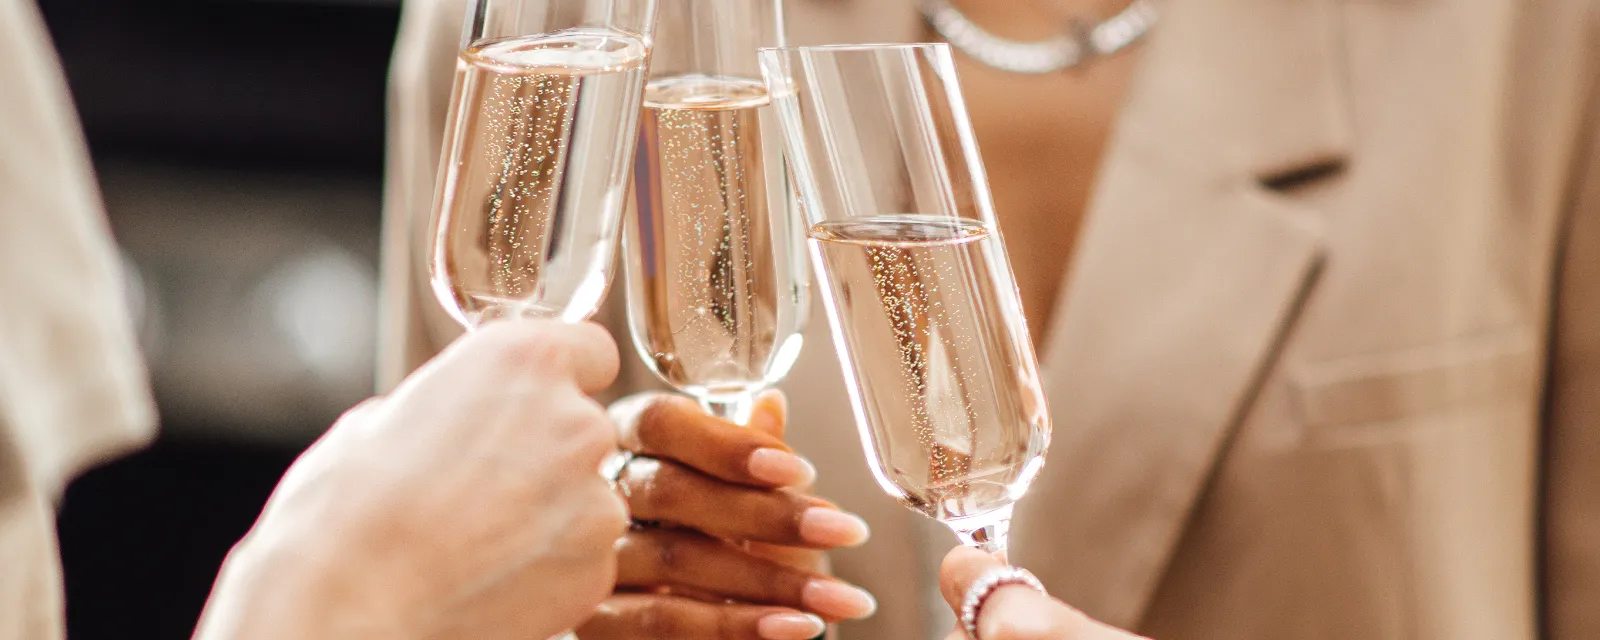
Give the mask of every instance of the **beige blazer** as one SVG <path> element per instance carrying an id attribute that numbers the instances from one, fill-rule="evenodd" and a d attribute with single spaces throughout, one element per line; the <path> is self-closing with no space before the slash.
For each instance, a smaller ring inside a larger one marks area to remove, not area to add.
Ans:
<path id="1" fill-rule="evenodd" d="M 85 468 L 146 441 L 153 433 L 154 411 L 123 296 L 120 264 L 106 223 L 70 98 L 36 7 L 28 0 L 0 0 L 0 640 L 48 640 L 62 636 L 62 608 L 53 503 L 66 483 Z"/>
<path id="2" fill-rule="evenodd" d="M 1164 19 L 1149 41 L 1113 138 L 1058 310 L 1041 354 L 1056 433 L 1046 469 L 1020 507 L 1012 553 L 1062 597 L 1107 621 L 1167 639 L 1574 640 L 1600 638 L 1600 174 L 1600 142 L 1594 139 L 1597 10 L 1583 0 L 1164 0 Z M 838 573 L 873 589 L 882 604 L 875 620 L 844 628 L 849 639 L 927 638 L 948 630 L 927 628 L 934 559 L 955 543 L 882 496 L 867 473 L 823 321 L 808 331 L 806 353 L 790 377 L 794 440 L 821 468 L 820 491 L 872 521 L 873 543 L 835 556 Z M 461 0 L 412 0 L 407 7 L 393 70 L 384 378 L 390 382 L 453 335 L 419 278 L 426 222 L 462 9 Z M 921 39 L 911 0 L 796 0 L 789 23 L 801 42 Z"/>

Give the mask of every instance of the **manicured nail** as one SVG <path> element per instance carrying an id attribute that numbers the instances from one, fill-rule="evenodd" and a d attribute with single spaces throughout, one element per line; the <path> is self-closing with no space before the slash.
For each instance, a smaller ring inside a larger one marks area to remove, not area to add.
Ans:
<path id="1" fill-rule="evenodd" d="M 873 614 L 877 606 L 874 598 L 867 591 L 836 581 L 817 579 L 809 582 L 802 593 L 802 601 L 806 608 L 824 615 L 847 619 L 865 618 Z"/>
<path id="2" fill-rule="evenodd" d="M 783 613 L 764 616 L 758 623 L 758 634 L 765 640 L 810 640 L 824 633 L 826 629 L 824 621 L 815 615 L 799 613 Z"/>
<path id="3" fill-rule="evenodd" d="M 762 448 L 755 451 L 749 456 L 748 471 L 756 479 L 782 487 L 807 485 L 816 478 L 816 470 L 809 462 L 798 456 L 778 449 Z"/>
<path id="4" fill-rule="evenodd" d="M 781 426 L 786 414 L 786 400 L 783 394 L 775 390 L 770 390 L 763 393 L 758 399 L 749 426 L 765 433 L 781 433 Z"/>
<path id="5" fill-rule="evenodd" d="M 832 508 L 822 507 L 811 507 L 802 515 L 799 529 L 801 537 L 811 544 L 827 547 L 852 547 L 864 544 L 870 536 L 870 530 L 865 521 L 858 517 Z"/>

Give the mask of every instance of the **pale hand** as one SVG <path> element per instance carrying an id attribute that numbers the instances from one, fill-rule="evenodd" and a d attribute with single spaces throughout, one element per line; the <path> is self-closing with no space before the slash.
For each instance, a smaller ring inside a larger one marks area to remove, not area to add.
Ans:
<path id="1" fill-rule="evenodd" d="M 616 375 L 619 357 L 611 337 L 597 325 L 521 320 L 490 324 L 456 342 L 385 398 L 371 400 L 349 412 L 290 469 L 252 530 L 229 555 L 195 638 L 397 639 L 456 638 L 525 640 L 547 638 L 582 623 L 611 591 L 615 575 L 614 543 L 627 527 L 625 507 L 597 471 L 603 458 L 617 446 L 616 431 L 602 408 L 586 395 L 607 387 Z"/>

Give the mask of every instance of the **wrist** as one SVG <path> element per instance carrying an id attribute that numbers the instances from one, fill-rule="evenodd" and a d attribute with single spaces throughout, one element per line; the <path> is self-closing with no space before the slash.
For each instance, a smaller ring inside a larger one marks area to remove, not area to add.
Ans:
<path id="1" fill-rule="evenodd" d="M 400 609 L 360 582 L 377 582 L 377 576 L 350 565 L 316 542 L 299 543 L 262 539 L 252 532 L 226 558 L 196 634 L 196 640 L 329 640 L 403 639 L 418 635 L 400 620 Z"/>

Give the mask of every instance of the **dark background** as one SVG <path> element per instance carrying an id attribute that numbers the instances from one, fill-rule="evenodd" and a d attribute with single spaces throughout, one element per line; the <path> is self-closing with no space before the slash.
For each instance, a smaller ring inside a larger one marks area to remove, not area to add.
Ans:
<path id="1" fill-rule="evenodd" d="M 223 554 L 249 526 L 282 471 L 341 411 L 370 392 L 381 181 L 385 75 L 399 13 L 399 0 L 40 0 L 85 126 L 115 233 L 130 266 L 132 298 L 163 418 L 162 433 L 154 448 L 94 471 L 69 487 L 60 520 L 70 635 L 74 640 L 188 638 Z"/>

